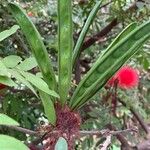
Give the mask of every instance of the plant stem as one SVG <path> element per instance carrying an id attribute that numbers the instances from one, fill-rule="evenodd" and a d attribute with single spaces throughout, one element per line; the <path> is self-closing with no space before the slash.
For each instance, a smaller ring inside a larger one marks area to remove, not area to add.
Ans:
<path id="1" fill-rule="evenodd" d="M 128 129 L 117 131 L 110 131 L 109 129 L 99 130 L 93 130 L 89 131 L 83 130 L 79 131 L 79 132 L 81 136 L 85 136 L 90 135 L 90 136 L 97 135 L 103 135 L 101 136 L 110 135 L 116 135 L 122 133 L 133 132 L 137 132 L 135 129 L 131 128 L 129 129 Z M 13 129 L 20 132 L 34 136 L 39 136 L 40 134 L 39 132 L 24 128 L 18 126 L 4 125 L 2 125 L 8 128 Z M 58 132 L 54 130 L 54 131 L 51 132 L 53 133 Z"/>
<path id="2" fill-rule="evenodd" d="M 28 134 L 32 136 L 39 136 L 39 133 L 35 131 L 24 128 L 18 126 L 6 125 L 2 125 L 2 126 L 15 130 L 23 133 Z"/>
<path id="3" fill-rule="evenodd" d="M 88 131 L 84 130 L 80 131 L 80 135 L 83 136 L 84 136 L 91 135 L 89 136 L 98 135 L 104 136 L 107 135 L 114 135 L 114 136 L 119 134 L 131 132 L 137 132 L 135 129 L 131 128 L 129 129 L 128 129 L 117 131 L 111 131 L 107 129 L 105 130 L 94 130 Z"/>

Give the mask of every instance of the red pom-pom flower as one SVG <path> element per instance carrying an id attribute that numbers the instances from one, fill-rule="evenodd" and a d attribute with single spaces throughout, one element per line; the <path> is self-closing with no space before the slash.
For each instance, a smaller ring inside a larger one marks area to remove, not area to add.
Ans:
<path id="1" fill-rule="evenodd" d="M 139 79 L 138 73 L 137 70 L 136 70 L 129 66 L 125 66 L 121 68 L 108 82 L 108 84 L 112 86 L 113 85 L 114 85 L 116 79 L 118 83 L 118 85 L 119 87 L 125 89 L 129 89 L 134 87 L 138 85 Z"/>

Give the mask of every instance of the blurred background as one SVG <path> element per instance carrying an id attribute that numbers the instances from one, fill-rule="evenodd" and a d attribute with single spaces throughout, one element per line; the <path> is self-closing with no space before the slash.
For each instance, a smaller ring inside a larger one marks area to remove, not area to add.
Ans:
<path id="1" fill-rule="evenodd" d="M 130 66 L 138 70 L 140 81 L 138 86 L 129 90 L 117 89 L 117 97 L 122 101 L 122 103 L 117 100 L 113 103 L 113 97 L 107 95 L 111 89 L 104 88 L 95 95 L 90 102 L 81 109 L 79 110 L 82 117 L 82 123 L 81 130 L 94 130 L 92 129 L 100 130 L 108 127 L 111 129 L 122 130 L 128 128 L 133 128 L 137 129 L 138 133 L 124 134 L 123 137 L 133 146 L 143 141 L 146 136 L 144 129 L 141 125 L 139 118 L 148 125 L 150 125 L 150 45 L 150 41 L 148 41 L 127 63 Z M 120 32 L 128 25 L 133 22 L 140 24 L 150 19 L 150 0 L 104 0 L 100 8 L 98 13 L 91 26 L 81 50 L 80 58 L 76 62 L 75 70 L 73 74 L 73 90 L 82 78 L 85 73 L 89 70 L 97 58 Z M 36 98 L 32 92 L 23 85 L 21 83 L 17 90 L 9 87 L 0 90 L 0 111 L 10 116 L 20 123 L 22 127 L 28 128 L 34 130 L 39 126 L 47 121 L 43 113 L 43 109 L 40 100 Z M 35 25 L 42 36 L 52 61 L 55 71 L 57 71 L 57 0 L 13 0 L 10 2 L 15 2 L 22 6 Z M 28 45 L 21 31 L 18 31 L 17 33 L 0 43 L 0 57 L 5 57 L 9 55 L 18 55 L 24 59 L 31 55 Z M 88 15 L 98 0 L 73 0 L 73 12 L 74 42 L 75 44 Z M 98 150 L 105 139 L 99 136 L 86 136 L 76 141 L 76 149 L 91 150 Z M 7 9 L 7 4 L 10 0 L 0 0 L 0 32 L 9 28 L 16 23 Z M 34 140 L 34 137 L 30 137 L 27 135 L 14 131 L 3 128 L 2 130 L 0 127 L 0 133 L 7 133 L 21 140 L 28 141 Z M 112 139 L 112 143 L 110 146 L 110 150 L 119 150 L 123 145 L 121 141 L 117 137 L 113 136 Z M 32 69 L 33 74 L 38 69 Z"/>

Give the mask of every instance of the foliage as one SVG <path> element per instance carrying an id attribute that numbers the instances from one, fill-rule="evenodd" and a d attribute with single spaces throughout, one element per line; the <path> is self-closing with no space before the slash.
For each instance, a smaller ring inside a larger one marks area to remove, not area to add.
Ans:
<path id="1" fill-rule="evenodd" d="M 60 137 L 57 142 L 55 148 L 55 150 L 67 150 L 68 148 L 66 140 L 64 138 Z"/>
<path id="2" fill-rule="evenodd" d="M 19 122 L 18 124 L 17 122 L 6 115 L 4 114 L 0 114 L 0 125 L 10 125 L 19 126 Z"/>
<path id="3" fill-rule="evenodd" d="M 12 137 L 4 135 L 0 135 L 0 144 L 1 142 L 0 147 L 1 150 L 9 149 L 16 150 L 14 149 L 26 150 L 29 148 L 23 144 L 23 143 L 16 139 Z M 8 143 L 9 140 L 9 145 Z"/>
<path id="4" fill-rule="evenodd" d="M 44 120 L 46 123 L 45 115 L 50 123 L 55 126 L 58 118 L 55 113 L 56 109 L 54 104 L 58 103 L 70 105 L 72 110 L 79 110 L 82 117 L 83 123 L 80 129 L 102 129 L 108 124 L 113 124 L 119 129 L 124 128 L 129 125 L 128 121 L 134 123 L 133 119 L 132 108 L 137 109 L 144 119 L 148 121 L 149 107 L 148 103 L 149 93 L 149 78 L 148 74 L 149 68 L 149 41 L 143 48 L 141 47 L 148 39 L 150 35 L 150 25 L 149 21 L 145 22 L 148 18 L 148 8 L 138 4 L 135 10 L 131 13 L 127 13 L 123 10 L 128 8 L 132 2 L 127 1 L 117 0 L 113 2 L 105 1 L 102 2 L 97 0 L 91 1 L 81 0 L 73 2 L 73 6 L 71 9 L 71 0 L 64 1 L 58 1 L 58 18 L 55 8 L 52 13 L 52 8 L 45 13 L 46 1 L 41 1 L 34 4 L 31 0 L 29 3 L 30 7 L 26 7 L 27 14 L 17 5 L 13 3 L 9 4 L 9 9 L 21 28 L 21 31 L 17 31 L 18 27 L 14 30 L 11 28 L 9 33 L 1 37 L 4 38 L 16 32 L 16 34 L 8 39 L 4 40 L 1 45 L 1 53 L 0 68 L 0 82 L 8 86 L 4 92 L 4 98 L 2 102 L 2 107 L 1 112 L 7 114 L 19 122 L 21 126 L 34 129 L 38 126 L 38 120 Z M 126 62 L 132 66 L 138 68 L 141 74 L 140 86 L 136 89 L 127 90 L 117 89 L 117 95 L 114 87 L 108 88 L 105 86 L 107 82 L 115 73 Z M 98 32 L 110 22 L 116 19 L 121 23 L 108 34 L 100 37 L 96 44 L 93 44 L 84 51 L 85 42 L 92 38 L 91 36 Z M 98 147 L 102 139 L 91 137 L 80 138 L 84 142 L 77 141 L 77 147 L 84 149 Z M 2 18 L 5 22 L 2 28 L 3 30 L 17 23 L 13 20 L 9 21 L 11 16 L 7 14 L 10 17 Z M 8 10 L 7 2 L 2 0 L 1 11 Z M 119 146 L 117 141 L 113 140 L 111 145 L 113 150 Z M 114 97 L 122 100 L 126 103 L 117 102 L 119 106 L 115 103 L 115 107 L 113 106 L 114 102 Z M 56 2 L 54 1 L 48 6 L 56 8 Z M 17 133 L 14 133 L 10 131 L 11 135 L 17 137 L 21 136 Z M 21 140 L 31 140 L 23 134 Z M 133 101 L 131 98 L 135 97 L 137 104 L 132 106 Z M 128 26 L 112 41 L 112 39 L 126 26 Z M 136 143 L 142 140 L 137 138 L 131 142 Z M 77 76 L 81 77 L 81 81 L 77 87 L 78 82 Z M 58 37 L 57 34 L 57 18 L 58 20 Z M 28 12 L 32 12 L 32 16 L 28 16 Z M 133 54 L 135 54 L 132 59 L 128 60 Z M 45 114 L 43 114 L 43 110 L 41 100 L 43 105 Z M 72 50 L 74 40 L 74 51 Z M 99 6 L 101 9 L 97 13 Z M 136 52 L 141 49 L 144 51 Z M 112 113 L 115 108 L 115 114 Z M 40 27 L 42 23 L 44 27 Z M 135 126 L 139 126 L 136 122 Z M 8 133 L 5 129 L 4 133 Z M 73 12 L 73 19 L 71 17 Z M 131 138 L 129 134 L 128 139 Z M 32 92 L 27 89 L 28 87 Z M 35 106 L 36 102 L 38 107 Z M 25 40 L 23 36 L 25 34 Z M 57 65 L 57 59 L 59 63 Z M 27 93 L 22 91 L 28 91 Z"/>

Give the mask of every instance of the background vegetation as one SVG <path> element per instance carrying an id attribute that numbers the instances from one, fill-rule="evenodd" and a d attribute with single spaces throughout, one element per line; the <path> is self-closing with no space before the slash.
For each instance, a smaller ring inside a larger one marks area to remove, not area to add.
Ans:
<path id="1" fill-rule="evenodd" d="M 144 139 L 148 136 L 147 128 L 149 128 L 150 118 L 150 58 L 150 41 L 148 41 L 134 57 L 127 62 L 127 64 L 139 70 L 140 81 L 138 87 L 128 90 L 117 89 L 118 105 L 115 106 L 115 115 L 113 112 L 114 107 L 112 107 L 112 97 L 107 97 L 109 92 L 107 88 L 103 89 L 95 95 L 89 103 L 80 110 L 80 113 L 82 117 L 82 123 L 81 130 L 100 130 L 108 128 L 111 130 L 121 130 L 129 128 L 136 129 L 138 132 L 128 132 L 124 134 L 119 134 L 112 136 L 112 139 L 110 149 L 115 150 L 121 149 L 120 147 L 128 149 L 128 145 L 134 146 L 138 145 L 140 149 L 139 143 L 148 142 Z M 90 68 L 92 64 L 103 51 L 124 27 L 133 22 L 140 24 L 145 21 L 150 19 L 150 2 L 147 0 L 104 0 L 100 9 L 90 28 L 81 50 L 80 57 L 77 61 L 75 68 L 73 85 L 78 84 L 82 77 Z M 36 98 L 32 92 L 23 85 L 22 84 L 16 89 L 8 87 L 4 89 L 0 90 L 0 112 L 4 113 L 18 121 L 21 125 L 23 127 L 35 130 L 42 124 L 46 124 L 47 120 L 43 112 L 43 108 L 40 100 Z M 57 55 L 58 51 L 57 42 L 57 5 L 55 0 L 16 0 L 21 6 L 25 8 L 28 14 L 42 36 L 43 40 L 52 59 L 52 63 L 55 69 L 57 68 Z M 15 54 L 19 56 L 23 59 L 28 58 L 31 54 L 29 50 L 29 47 L 21 32 L 19 30 L 17 33 L 0 43 L 0 57 L 4 57 Z M 99 0 L 73 0 L 73 23 L 74 41 L 76 41 L 89 13 L 94 5 Z M 88 136 L 90 135 L 79 138 L 76 143 L 76 149 L 92 150 L 99 149 L 105 139 L 99 135 Z M 8 11 L 7 6 L 8 0 L 1 0 L 0 5 L 0 32 L 15 24 L 15 21 Z M 5 128 L 0 128 L 0 132 L 6 133 L 24 141 L 33 141 L 35 137 Z M 32 74 L 38 72 L 36 68 L 31 70 Z"/>

